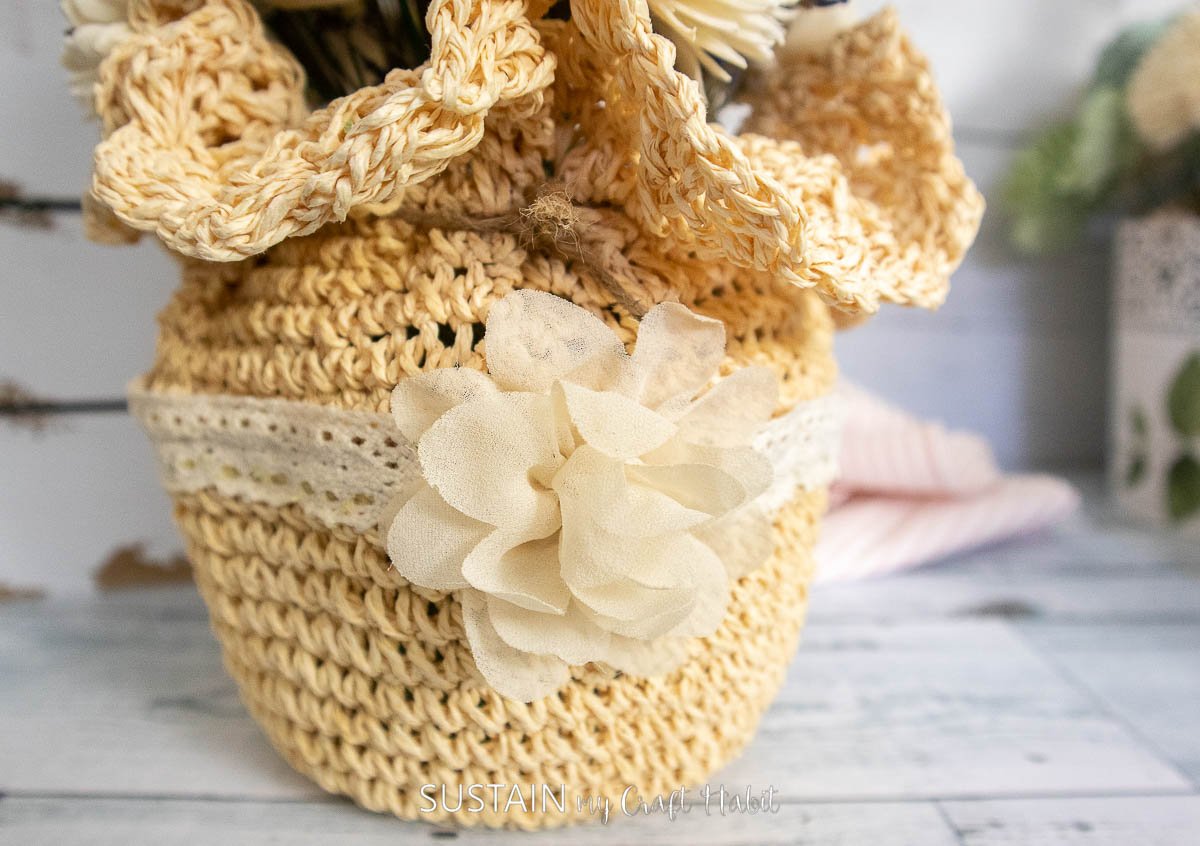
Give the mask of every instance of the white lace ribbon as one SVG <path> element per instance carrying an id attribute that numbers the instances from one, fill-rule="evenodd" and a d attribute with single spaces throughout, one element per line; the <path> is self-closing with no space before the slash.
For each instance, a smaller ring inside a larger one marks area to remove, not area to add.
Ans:
<path id="1" fill-rule="evenodd" d="M 271 506 L 297 505 L 310 517 L 329 526 L 342 525 L 361 531 L 378 528 L 391 503 L 422 479 L 414 449 L 397 430 L 392 414 L 346 410 L 289 400 L 148 391 L 140 379 L 129 388 L 130 410 L 147 432 L 155 448 L 163 484 L 170 493 L 183 494 L 213 489 L 222 495 Z M 789 503 L 798 488 L 809 490 L 829 485 L 836 473 L 842 414 L 839 399 L 827 396 L 800 403 L 765 426 L 753 445 L 768 457 L 774 469 L 774 481 L 759 500 L 772 513 Z"/>

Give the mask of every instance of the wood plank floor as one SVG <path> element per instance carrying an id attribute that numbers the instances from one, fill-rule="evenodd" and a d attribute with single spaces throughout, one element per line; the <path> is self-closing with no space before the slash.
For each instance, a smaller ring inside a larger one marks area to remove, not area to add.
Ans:
<path id="1" fill-rule="evenodd" d="M 745 756 L 712 779 L 729 786 L 776 787 L 782 806 L 778 814 L 636 818 L 577 829 L 570 840 L 584 844 L 862 844 L 866 846 L 1095 846 L 1193 846 L 1200 841 L 1200 554 L 1196 545 L 1116 526 L 1095 506 L 1064 528 L 882 581 L 821 587 L 786 686 Z M 372 815 L 320 793 L 278 760 L 243 711 L 225 674 L 195 591 L 182 587 L 0 604 L 0 844 L 339 844 L 516 842 L 528 835 L 448 831 Z M 562 842 L 552 833 L 534 841 Z"/>

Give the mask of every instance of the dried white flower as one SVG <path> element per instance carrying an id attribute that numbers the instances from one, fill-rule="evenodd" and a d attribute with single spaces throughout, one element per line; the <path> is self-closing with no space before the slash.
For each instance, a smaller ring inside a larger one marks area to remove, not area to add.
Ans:
<path id="1" fill-rule="evenodd" d="M 72 27 L 65 40 L 61 63 L 69 73 L 69 88 L 89 116 L 95 114 L 95 86 L 98 80 L 98 70 L 101 63 L 112 50 L 132 34 L 128 21 L 128 0 L 62 0 L 61 7 Z"/>
<path id="2" fill-rule="evenodd" d="M 816 5 L 799 9 L 789 25 L 784 49 L 790 52 L 806 54 L 815 54 L 823 52 L 839 34 L 849 29 L 858 23 L 860 16 L 856 0 L 847 0 L 823 5 Z"/>
<path id="3" fill-rule="evenodd" d="M 720 62 L 743 69 L 750 64 L 764 65 L 771 61 L 776 47 L 783 42 L 786 34 L 785 24 L 791 15 L 797 0 L 647 0 L 656 29 L 673 41 L 677 50 L 677 64 L 681 71 L 698 79 L 702 69 L 721 81 L 730 81 L 730 75 Z"/>
<path id="4" fill-rule="evenodd" d="M 1200 128 L 1200 9 L 1179 17 L 1142 58 L 1130 79 L 1126 94 L 1126 105 L 1133 124 L 1139 136 L 1154 150 L 1166 151 Z"/>
<path id="5" fill-rule="evenodd" d="M 599 661 L 637 675 L 657 675 L 678 665 L 686 655 L 688 639 L 713 633 L 725 616 L 731 582 L 763 563 L 773 547 L 769 519 L 755 501 L 772 481 L 772 464 L 750 444 L 776 408 L 776 377 L 766 368 L 744 368 L 706 390 L 724 356 L 724 327 L 677 304 L 659 304 L 642 319 L 635 353 L 628 355 L 614 332 L 582 308 L 545 292 L 516 291 L 491 306 L 485 337 L 489 374 L 460 368 L 433 370 L 402 381 L 393 393 L 392 411 L 400 432 L 415 445 L 424 481 L 397 510 L 388 531 L 388 553 L 397 570 L 416 586 L 460 592 L 465 629 L 477 667 L 491 686 L 510 698 L 529 701 L 551 694 L 567 680 L 570 666 Z"/>

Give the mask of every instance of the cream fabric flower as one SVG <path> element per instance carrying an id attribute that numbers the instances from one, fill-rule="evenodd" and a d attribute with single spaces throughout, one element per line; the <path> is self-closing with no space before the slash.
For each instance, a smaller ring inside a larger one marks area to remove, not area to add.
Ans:
<path id="1" fill-rule="evenodd" d="M 402 434 L 415 444 L 424 481 L 396 512 L 387 537 L 388 553 L 399 572 L 414 584 L 435 590 L 460 591 L 466 632 L 478 668 L 491 686 L 508 697 L 528 702 L 552 693 L 569 678 L 568 666 L 598 661 L 639 676 L 665 673 L 685 659 L 689 638 L 713 633 L 725 615 L 731 582 L 762 564 L 772 551 L 771 522 L 754 501 L 771 483 L 772 465 L 749 444 L 777 405 L 776 377 L 766 368 L 745 368 L 707 388 L 724 356 L 724 326 L 676 304 L 660 304 L 644 316 L 633 355 L 603 323 L 578 306 L 545 292 L 516 291 L 491 306 L 484 342 L 489 374 L 458 368 L 435 370 L 401 381 L 392 397 L 392 413 Z"/>
<path id="2" fill-rule="evenodd" d="M 656 28 L 672 40 L 676 46 L 678 66 L 683 73 L 699 79 L 702 68 L 721 81 L 729 82 L 731 76 L 719 62 L 745 69 L 748 63 L 762 65 L 771 62 L 775 48 L 783 42 L 786 34 L 784 23 L 791 15 L 797 0 L 647 0 Z"/>
<path id="3" fill-rule="evenodd" d="M 1153 149 L 1164 152 L 1182 141 L 1191 133 L 1200 130 L 1200 9 L 1180 16 L 1142 58 L 1130 79 L 1126 94 L 1127 109 L 1138 135 Z"/>
<path id="4" fill-rule="evenodd" d="M 65 40 L 61 63 L 69 73 L 69 88 L 89 116 L 95 116 L 95 86 L 98 81 L 98 70 L 101 63 L 112 50 L 132 34 L 128 21 L 128 0 L 62 0 L 61 7 L 72 27 Z"/>

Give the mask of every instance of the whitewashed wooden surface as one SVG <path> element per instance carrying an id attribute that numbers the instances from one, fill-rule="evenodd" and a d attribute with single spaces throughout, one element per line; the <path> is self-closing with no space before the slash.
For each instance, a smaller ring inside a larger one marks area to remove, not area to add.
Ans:
<path id="1" fill-rule="evenodd" d="M 983 551 L 916 572 L 866 584 L 827 586 L 814 592 L 809 625 L 783 691 L 745 755 L 712 779 L 728 786 L 777 787 L 783 806 L 776 816 L 622 820 L 572 831 L 571 843 L 836 844 L 859 846 L 1195 846 L 1200 833 L 1200 550 L 1170 539 L 1116 526 L 1091 496 L 1086 514 L 1052 533 Z M 243 711 L 226 676 L 201 603 L 190 586 L 0 604 L 0 844 L 311 844 L 457 841 L 510 843 L 526 836 L 480 832 L 455 833 L 368 814 L 320 793 L 278 760 Z M 1080 479 L 1094 497 L 1099 479 Z M 542 835 L 534 842 L 562 842 L 561 836 Z"/>

